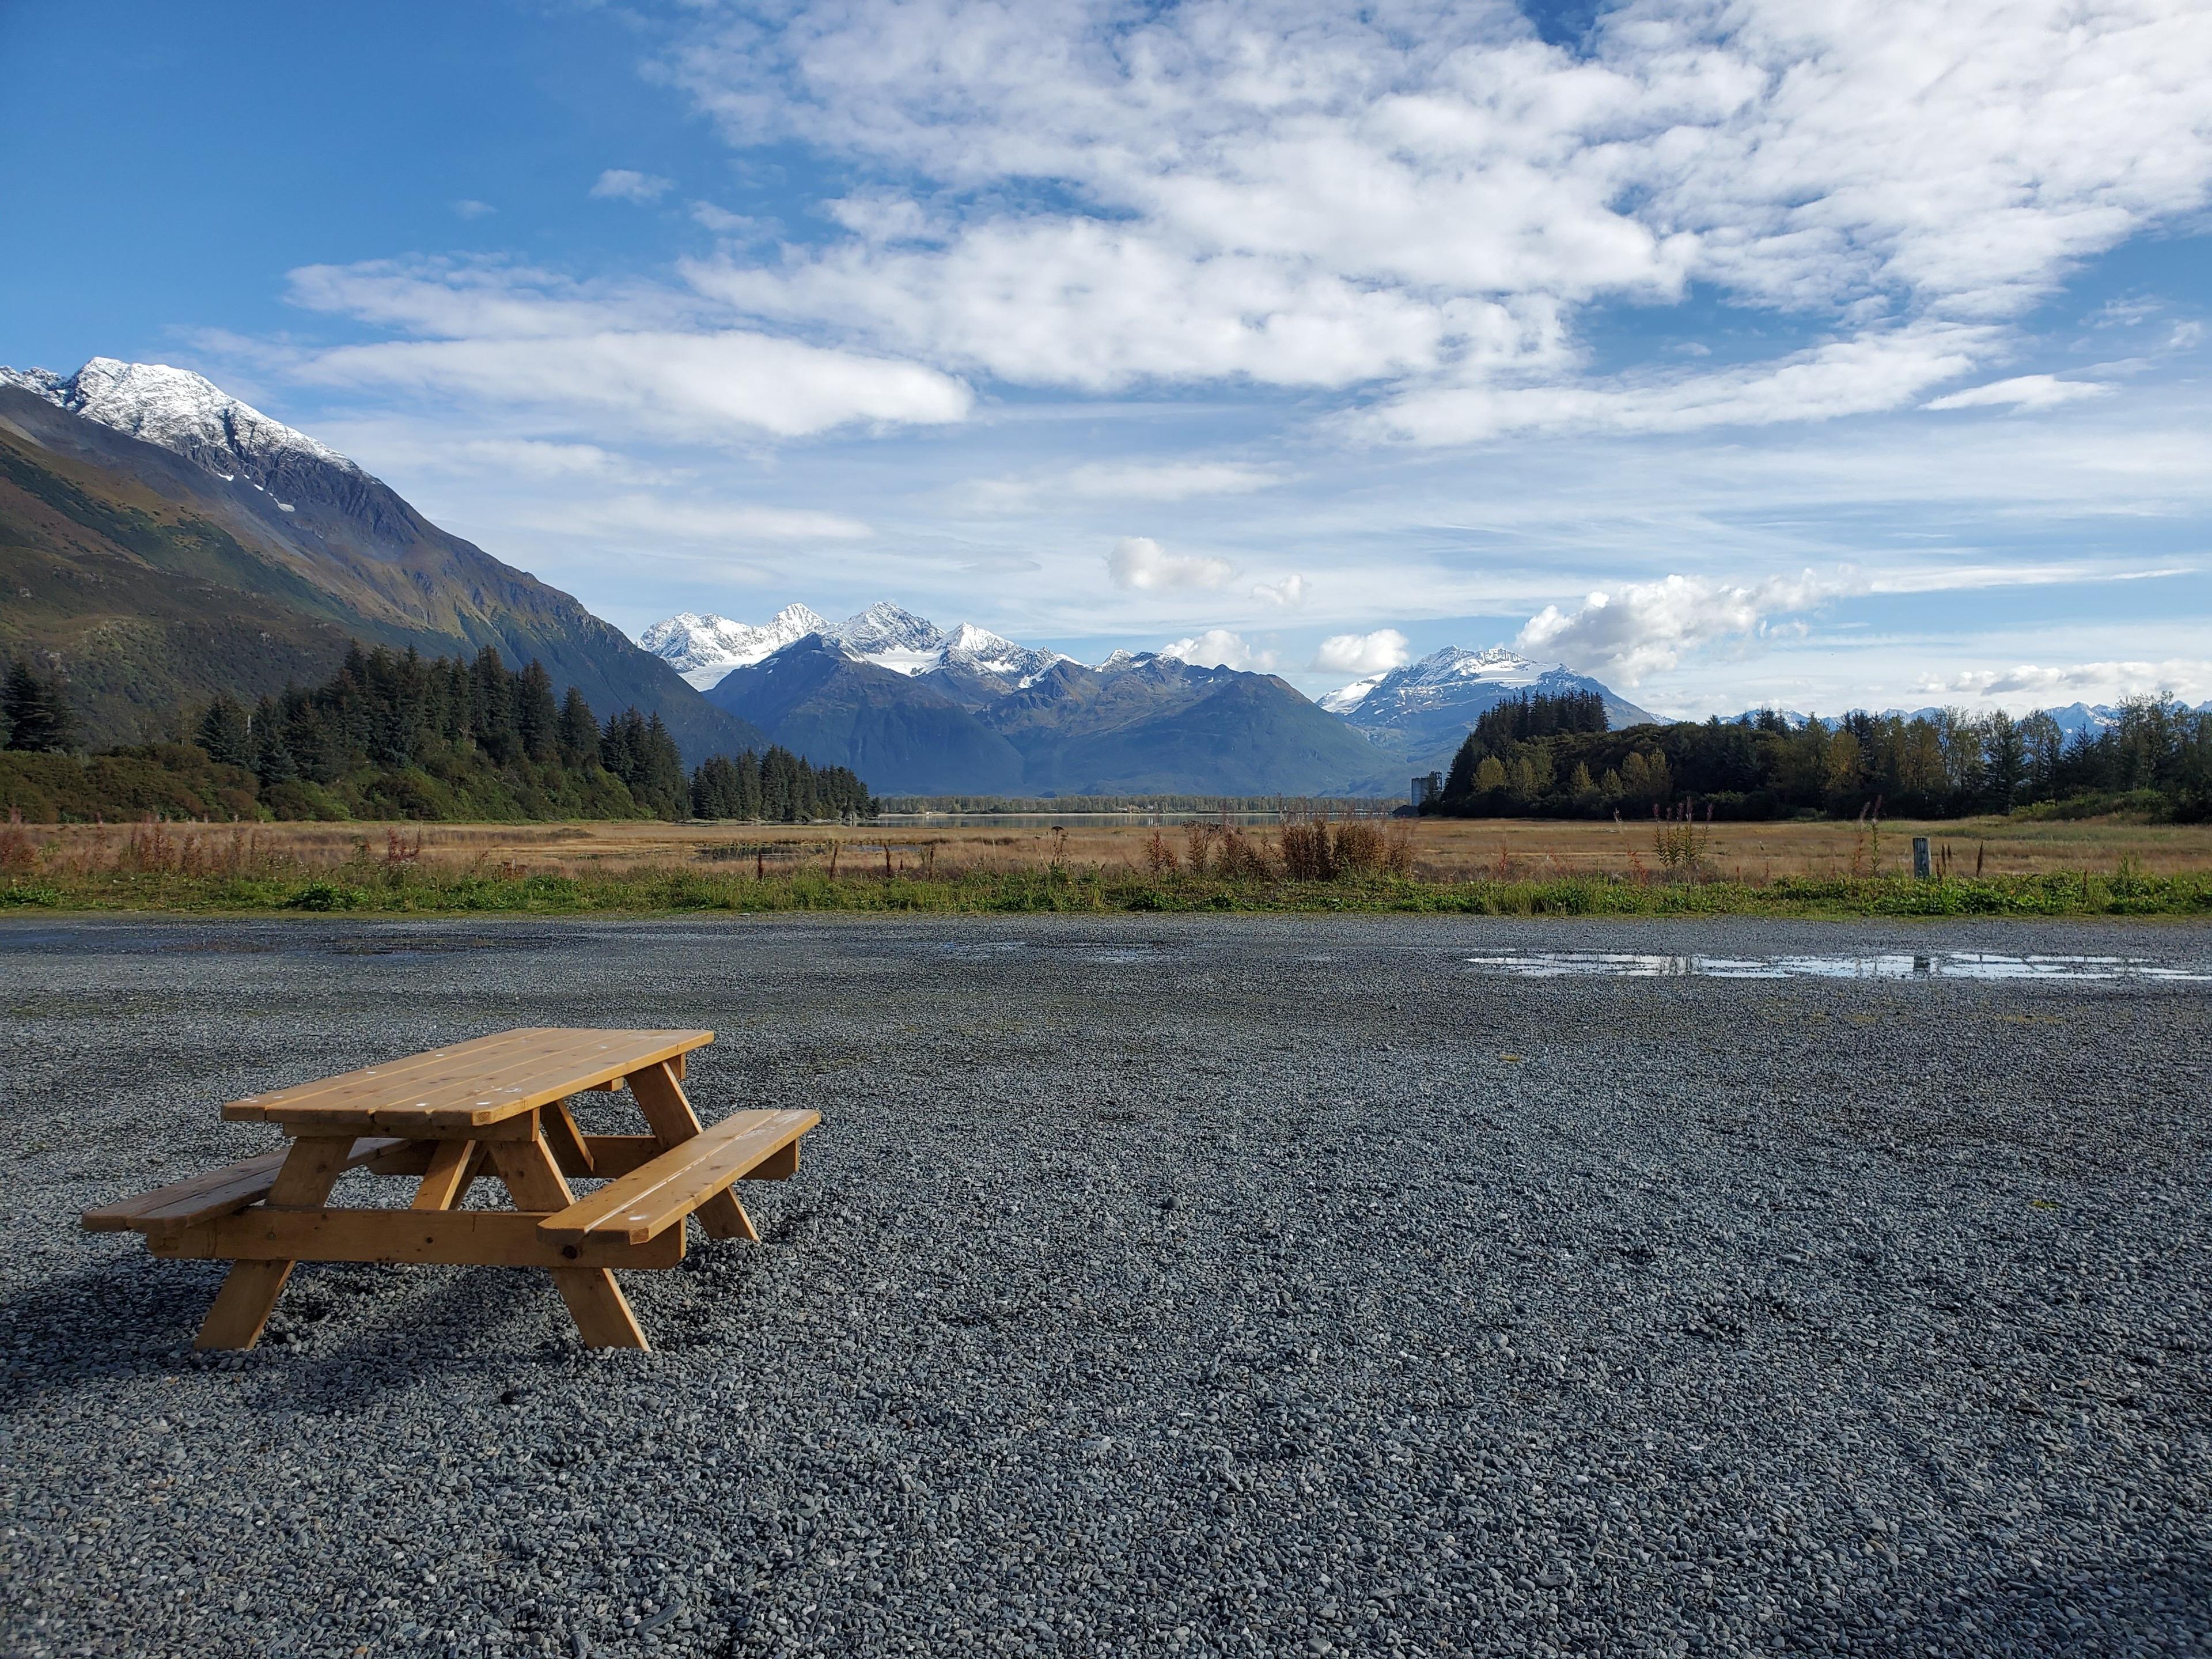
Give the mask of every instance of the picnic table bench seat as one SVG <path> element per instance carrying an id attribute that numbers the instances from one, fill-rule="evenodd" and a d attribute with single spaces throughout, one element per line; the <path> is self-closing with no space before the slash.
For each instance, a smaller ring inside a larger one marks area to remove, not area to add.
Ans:
<path id="1" fill-rule="evenodd" d="M 647 1346 L 611 1268 L 674 1267 L 684 1252 L 684 1218 L 696 1213 L 709 1238 L 759 1238 L 731 1188 L 738 1180 L 786 1180 L 797 1172 L 800 1137 L 820 1121 L 813 1110 L 744 1110 L 703 1128 L 682 1090 L 685 1054 L 713 1041 L 712 1031 L 634 1031 L 529 1027 L 227 1103 L 227 1119 L 271 1122 L 291 1139 L 288 1150 L 241 1161 L 84 1213 L 88 1231 L 139 1231 L 155 1255 L 234 1263 L 197 1340 L 200 1348 L 253 1346 L 297 1261 L 443 1262 L 548 1268 L 588 1346 Z M 326 1202 L 338 1177 L 350 1170 L 420 1178 L 410 1209 L 334 1207 Z M 575 1093 L 629 1089 L 651 1133 L 586 1134 L 567 1105 Z M 482 1176 L 501 1181 L 514 1201 L 511 1211 L 459 1208 L 471 1184 Z M 567 1183 L 572 1176 L 606 1182 L 579 1200 Z"/>
<path id="2" fill-rule="evenodd" d="M 193 1224 L 238 1212 L 266 1197 L 289 1154 L 280 1151 L 220 1167 L 131 1198 L 86 1212 L 82 1218 L 86 1231 L 155 1233 L 178 1230 Z M 415 1144 L 391 1136 L 358 1139 L 347 1159 L 347 1169 L 373 1164 L 393 1152 L 404 1152 Z"/>

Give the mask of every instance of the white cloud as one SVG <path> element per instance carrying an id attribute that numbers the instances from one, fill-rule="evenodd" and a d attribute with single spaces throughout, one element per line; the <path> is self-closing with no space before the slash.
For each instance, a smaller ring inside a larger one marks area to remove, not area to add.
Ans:
<path id="1" fill-rule="evenodd" d="M 463 220 L 474 220 L 495 214 L 498 210 L 491 204 L 474 198 L 463 198 L 451 204 L 452 212 Z"/>
<path id="2" fill-rule="evenodd" d="M 865 540 L 873 533 L 869 525 L 845 516 L 817 511 L 765 507 L 750 503 L 672 500 L 659 495 L 633 494 L 560 505 L 556 511 L 521 520 L 533 528 L 565 536 L 588 537 L 633 547 L 670 542 L 708 548 L 756 544 L 830 544 Z"/>
<path id="3" fill-rule="evenodd" d="M 1323 640 L 1317 650 L 1313 666 L 1318 670 L 1363 677 L 1382 672 L 1403 665 L 1411 659 L 1407 638 L 1397 629 L 1386 628 L 1364 634 L 1345 634 Z"/>
<path id="4" fill-rule="evenodd" d="M 732 212 L 712 203 L 702 200 L 691 204 L 690 216 L 701 228 L 721 236 L 756 236 L 770 232 L 774 228 L 770 222 Z"/>
<path id="5" fill-rule="evenodd" d="M 974 505 L 986 511 L 1021 511 L 1038 501 L 1070 499 L 1171 503 L 1196 498 L 1249 494 L 1281 483 L 1283 477 L 1272 470 L 1242 464 L 1214 462 L 1127 462 L 1086 464 L 1024 476 L 980 480 L 966 487 L 963 495 Z"/>
<path id="6" fill-rule="evenodd" d="M 1160 655 L 1178 659 L 1196 666 L 1219 666 L 1258 672 L 1272 672 L 1277 660 L 1274 652 L 1255 649 L 1236 632 L 1216 627 L 1198 635 L 1175 641 L 1161 647 Z"/>
<path id="7" fill-rule="evenodd" d="M 2171 659 L 2162 661 L 2106 661 L 2051 667 L 2025 663 L 2008 670 L 1966 671 L 1947 678 L 1932 678 L 1923 682 L 1923 689 L 1930 694 L 1957 693 L 1990 698 L 2021 693 L 2042 697 L 2060 695 L 2108 698 L 2166 692 L 2185 697 L 2198 696 L 2212 687 L 2212 659 Z"/>
<path id="8" fill-rule="evenodd" d="M 1273 583 L 1256 583 L 1250 591 L 1253 598 L 1279 606 L 1293 609 L 1302 605 L 1305 597 L 1306 581 L 1303 574 L 1292 574 Z"/>
<path id="9" fill-rule="evenodd" d="M 740 144 L 799 140 L 914 186 L 855 190 L 834 208 L 847 236 L 760 264 L 725 258 L 690 268 L 698 289 L 758 318 L 833 329 L 954 371 L 1084 390 L 1223 380 L 1386 393 L 1385 431 L 1437 442 L 1563 426 L 1643 430 L 1802 419 L 1903 406 L 2017 346 L 2014 322 L 2086 258 L 2203 205 L 2212 178 L 2212 132 L 2200 115 L 2212 11 L 2130 0 L 2029 0 L 2002 7 L 1888 0 L 1821 9 L 1784 0 L 1643 0 L 1601 11 L 1582 51 L 1547 46 L 1507 3 L 1318 9 L 1291 0 L 1144 8 L 1074 1 L 1020 6 L 852 0 L 701 22 L 669 54 L 666 70 Z M 1801 316 L 1831 336 L 1771 362 L 1667 380 L 1584 382 L 1574 319 L 1593 303 L 1677 300 L 1695 283 L 1735 304 Z"/>
<path id="10" fill-rule="evenodd" d="M 611 168 L 603 172 L 589 191 L 590 198 L 599 199 L 617 199 L 645 204 L 656 200 L 672 188 L 673 180 L 630 169 Z"/>
<path id="11" fill-rule="evenodd" d="M 1779 617 L 1811 609 L 1862 584 L 1816 577 L 1809 569 L 1795 577 L 1776 577 L 1745 586 L 1722 585 L 1704 578 L 1674 574 L 1656 581 L 1631 585 L 1614 592 L 1592 592 L 1580 608 L 1569 612 L 1548 605 L 1521 629 L 1516 642 L 1524 651 L 1549 654 L 1582 672 L 1609 675 L 1633 687 L 1649 674 L 1676 667 L 1691 652 L 1726 641 L 1771 634 Z"/>
<path id="12" fill-rule="evenodd" d="M 1129 537 L 1120 539 L 1105 558 L 1109 577 L 1117 587 L 1145 591 L 1190 588 L 1209 590 L 1221 587 L 1235 576 L 1234 568 L 1228 561 L 1211 556 L 1168 554 L 1152 538 Z"/>
<path id="13" fill-rule="evenodd" d="M 2025 410 L 2045 410 L 2083 398 L 2109 395 L 2112 388 L 2106 384 L 2063 380 L 2047 373 L 2007 379 L 1941 397 L 1923 406 L 1934 411 L 1977 407 L 2008 406 Z"/>
<path id="14" fill-rule="evenodd" d="M 751 330 L 711 327 L 666 293 L 572 285 L 543 272 L 495 264 L 443 262 L 306 267 L 291 274 L 295 302 L 398 329 L 418 337 L 332 349 L 296 361 L 293 378 L 325 386 L 397 391 L 510 412 L 514 417 L 568 432 L 597 432 L 613 418 L 631 430 L 684 441 L 724 443 L 741 435 L 805 436 L 855 422 L 934 424 L 964 419 L 973 396 L 961 382 L 918 364 L 819 347 Z"/>

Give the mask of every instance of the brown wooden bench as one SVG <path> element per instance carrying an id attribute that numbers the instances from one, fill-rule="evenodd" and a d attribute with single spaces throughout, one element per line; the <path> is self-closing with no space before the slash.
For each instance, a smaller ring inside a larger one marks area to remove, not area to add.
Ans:
<path id="1" fill-rule="evenodd" d="M 713 1041 L 713 1033 L 525 1028 L 231 1103 L 226 1118 L 273 1122 L 292 1139 L 289 1150 L 240 1162 L 84 1214 L 88 1230 L 141 1231 L 157 1256 L 234 1261 L 197 1340 L 201 1348 L 253 1346 L 297 1261 L 447 1262 L 548 1268 L 590 1346 L 647 1346 L 612 1269 L 673 1267 L 684 1253 L 684 1218 L 696 1213 L 709 1237 L 758 1239 L 731 1188 L 737 1180 L 786 1180 L 797 1172 L 799 1138 L 820 1121 L 813 1110 L 746 1110 L 703 1129 L 682 1090 L 685 1054 Z M 586 1135 L 566 1104 L 575 1093 L 629 1087 L 650 1133 Z M 337 1178 L 349 1170 L 418 1179 L 410 1209 L 331 1207 L 326 1201 Z M 513 1211 L 460 1210 L 468 1187 L 481 1176 L 500 1179 L 515 1202 Z M 567 1184 L 570 1176 L 607 1182 L 580 1200 Z"/>

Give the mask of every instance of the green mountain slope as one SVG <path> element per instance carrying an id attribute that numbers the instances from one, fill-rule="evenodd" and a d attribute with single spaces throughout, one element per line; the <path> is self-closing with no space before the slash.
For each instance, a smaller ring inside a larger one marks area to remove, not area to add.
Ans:
<path id="1" fill-rule="evenodd" d="M 328 677 L 352 640 L 453 655 L 493 645 L 515 666 L 540 659 L 558 686 L 575 685 L 603 714 L 631 705 L 660 714 L 690 760 L 764 745 L 764 734 L 711 706 L 671 669 L 571 598 L 431 525 L 386 486 L 362 472 L 299 457 L 254 483 L 223 477 L 166 449 L 94 422 L 14 387 L 0 386 L 0 654 L 27 652 L 59 665 L 94 743 L 130 742 L 155 733 L 179 701 L 226 692 L 245 699 Z"/>

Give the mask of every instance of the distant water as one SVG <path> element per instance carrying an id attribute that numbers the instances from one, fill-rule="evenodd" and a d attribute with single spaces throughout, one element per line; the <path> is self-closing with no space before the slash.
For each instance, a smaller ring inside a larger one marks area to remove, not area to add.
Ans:
<path id="1" fill-rule="evenodd" d="M 1644 977 L 1695 976 L 1729 979 L 1818 978 L 1868 980 L 1948 979 L 2087 981 L 2120 980 L 2212 982 L 2212 964 L 2178 966 L 2139 957 L 2073 955 L 2010 955 L 1984 952 L 1881 953 L 1840 955 L 1779 955 L 1755 957 L 1569 951 L 1510 952 L 1468 957 L 1467 964 L 1477 972 L 1524 977 L 1598 976 Z"/>

